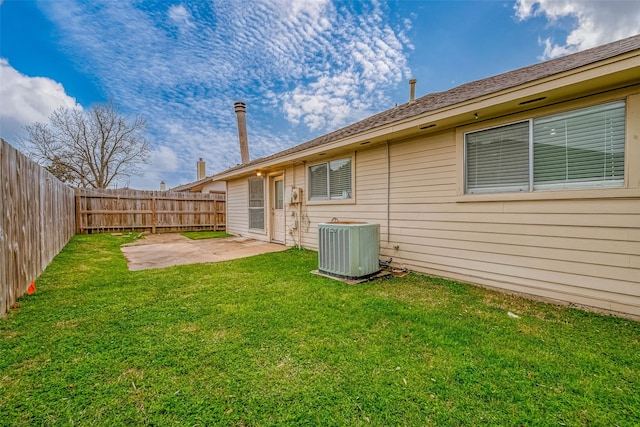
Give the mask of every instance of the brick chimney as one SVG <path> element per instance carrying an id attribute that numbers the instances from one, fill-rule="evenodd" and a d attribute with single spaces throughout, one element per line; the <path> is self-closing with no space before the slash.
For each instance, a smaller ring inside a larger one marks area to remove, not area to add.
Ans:
<path id="1" fill-rule="evenodd" d="M 200 180 L 205 178 L 206 176 L 206 165 L 202 158 L 198 158 L 200 159 L 197 162 L 197 176 L 196 180 Z"/>
<path id="2" fill-rule="evenodd" d="M 238 128 L 238 132 L 242 164 L 247 164 L 250 160 L 248 142 L 247 134 L 246 119 L 246 107 L 245 103 L 241 102 L 235 102 L 234 107 L 237 117 Z"/>

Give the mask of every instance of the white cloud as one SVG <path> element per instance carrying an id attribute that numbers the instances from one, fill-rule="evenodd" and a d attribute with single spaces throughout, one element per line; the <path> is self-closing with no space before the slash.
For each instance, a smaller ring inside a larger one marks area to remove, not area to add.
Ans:
<path id="1" fill-rule="evenodd" d="M 12 67 L 5 58 L 0 58 L 0 97 L 3 107 L 0 111 L 0 136 L 8 140 L 14 140 L 22 131 L 24 126 L 39 122 L 47 123 L 51 113 L 58 107 L 75 108 L 81 108 L 73 97 L 66 94 L 62 85 L 54 80 L 44 77 L 32 77 L 24 75 Z"/>
<path id="2" fill-rule="evenodd" d="M 302 121 L 311 130 L 331 128 L 336 128 L 350 120 L 356 119 L 349 97 L 358 85 L 358 76 L 352 72 L 346 72 L 339 75 L 322 77 L 305 87 L 298 87 L 284 95 L 284 111 L 288 119 L 294 123 Z"/>
<path id="3" fill-rule="evenodd" d="M 313 18 L 320 19 L 325 8 L 330 4 L 330 0 L 285 0 L 281 2 L 284 6 L 290 10 L 293 16 L 298 16 L 304 14 L 306 14 Z"/>
<path id="4" fill-rule="evenodd" d="M 183 29 L 195 28 L 195 25 L 192 21 L 193 17 L 183 4 L 178 5 L 174 5 L 170 7 L 167 14 L 170 20 Z"/>
<path id="5" fill-rule="evenodd" d="M 625 0 L 598 1 L 564 0 L 517 0 L 514 8 L 518 19 L 525 20 L 535 17 L 543 17 L 548 20 L 551 27 L 562 27 L 568 17 L 573 22 L 564 41 L 559 43 L 552 37 L 541 38 L 540 42 L 545 47 L 542 59 L 548 59 L 579 51 L 638 34 L 640 33 L 640 2 Z"/>
<path id="6" fill-rule="evenodd" d="M 311 130 L 332 130 L 390 106 L 390 102 L 382 88 L 397 84 L 409 75 L 405 49 L 409 49 L 402 36 L 385 24 L 385 12 L 374 5 L 362 4 L 370 9 L 359 15 L 350 13 L 345 4 L 338 11 L 329 3 L 323 3 L 324 9 L 315 8 L 308 16 L 316 22 L 323 20 L 331 24 L 320 28 L 310 25 L 303 25 L 304 30 L 296 38 L 306 53 L 305 64 L 311 64 L 310 68 L 305 69 L 307 83 L 284 93 L 279 99 L 284 101 L 282 107 L 287 119 L 293 123 L 303 123 Z M 297 23 L 303 22 L 307 15 L 297 16 Z M 340 64 L 336 67 L 324 68 L 323 64 Z M 288 38 L 284 35 L 284 43 Z"/>
<path id="7" fill-rule="evenodd" d="M 252 158 L 267 155 L 391 106 L 390 94 L 397 83 L 409 77 L 406 53 L 411 48 L 402 32 L 408 28 L 409 22 L 399 23 L 403 28 L 390 28 L 388 5 L 364 2 L 360 4 L 322 0 L 248 0 L 244 2 L 213 1 L 176 3 L 159 12 L 153 4 L 131 0 L 103 3 L 98 7 L 86 2 L 70 0 L 63 2 L 43 2 L 39 5 L 61 35 L 60 41 L 77 67 L 93 74 L 120 110 L 147 117 L 153 149 L 169 148 L 176 154 L 178 165 L 174 174 L 181 182 L 173 182 L 165 177 L 168 187 L 193 179 L 194 161 L 210 152 L 216 153 L 208 162 L 208 170 L 213 173 L 237 164 L 240 159 L 233 102 L 241 100 L 247 103 L 250 152 Z M 276 131 L 276 123 L 301 124 L 290 131 Z M 148 180 L 162 164 L 159 150 L 158 163 L 149 167 Z"/>
<path id="8" fill-rule="evenodd" d="M 158 147 L 157 147 L 152 151 L 151 158 L 151 163 L 155 169 L 157 169 L 168 172 L 175 172 L 178 168 L 178 158 L 176 154 L 172 148 L 163 145 Z"/>

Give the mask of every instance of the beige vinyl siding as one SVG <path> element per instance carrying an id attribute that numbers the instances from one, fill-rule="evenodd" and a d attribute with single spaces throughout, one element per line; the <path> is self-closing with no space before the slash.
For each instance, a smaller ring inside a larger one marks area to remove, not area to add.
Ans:
<path id="1" fill-rule="evenodd" d="M 415 271 L 565 302 L 625 313 L 640 317 L 640 119 L 640 95 L 634 87 L 597 96 L 582 97 L 577 101 L 515 114 L 498 119 L 395 141 L 360 146 L 357 151 L 329 153 L 318 160 L 299 161 L 283 170 L 269 170 L 270 174 L 285 173 L 285 197 L 286 245 L 300 244 L 305 248 L 317 250 L 318 224 L 336 218 L 343 221 L 364 221 L 380 224 L 381 257 L 392 257 L 396 263 Z M 507 194 L 464 195 L 464 132 L 562 112 L 621 99 L 626 100 L 626 118 L 625 188 L 612 189 L 539 191 Z M 339 159 L 352 155 L 353 200 L 307 202 L 307 169 L 316 162 Z M 270 233 L 254 234 L 248 232 L 247 177 L 228 182 L 228 232 L 267 240 Z M 288 203 L 292 186 L 304 189 L 303 203 L 294 206 Z"/>
<path id="2" fill-rule="evenodd" d="M 387 196 L 387 177 L 386 146 L 384 145 L 378 147 L 356 153 L 356 167 L 354 171 L 356 178 L 356 199 L 358 207 L 358 211 L 366 210 L 370 208 L 375 209 L 382 205 L 386 204 Z"/>
<path id="3" fill-rule="evenodd" d="M 267 236 L 266 232 L 253 230 L 249 230 L 249 205 L 248 192 L 249 190 L 248 179 L 244 178 L 227 182 L 227 232 L 236 235 L 249 237 L 261 240 L 266 240 Z M 268 196 L 265 192 L 265 198 Z"/>
<path id="4" fill-rule="evenodd" d="M 454 198 L 456 194 L 456 153 L 454 141 L 455 131 L 449 131 L 431 136 L 428 140 L 421 138 L 402 142 L 392 143 L 390 147 L 391 171 L 391 198 L 392 205 L 400 203 L 419 204 L 430 198 L 430 203 L 442 202 L 441 198 Z"/>
<path id="5" fill-rule="evenodd" d="M 355 155 L 355 205 L 326 204 L 304 206 L 310 224 L 303 236 L 303 246 L 317 249 L 317 224 L 332 219 L 375 222 L 381 224 L 381 256 L 392 256 L 397 263 L 416 271 L 561 301 L 640 316 L 640 198 L 637 191 L 628 192 L 638 186 L 637 172 L 640 168 L 640 121 L 632 121 L 640 109 L 640 95 L 627 96 L 627 168 L 629 179 L 624 193 L 614 190 L 572 190 L 496 196 L 494 200 L 461 195 L 463 184 L 460 130 L 452 130 L 407 140 L 361 149 Z M 576 108 L 611 100 L 612 95 L 580 102 Z M 387 208 L 387 153 L 391 164 L 389 186 L 389 204 Z M 509 123 L 522 117 L 516 116 L 489 124 Z M 567 106 L 548 108 L 539 114 L 548 114 Z"/>
<path id="6" fill-rule="evenodd" d="M 305 204 L 304 209 L 308 222 L 302 241 L 304 247 L 317 250 L 318 242 L 318 224 L 330 221 L 334 218 L 344 221 L 362 221 L 380 224 L 380 233 L 383 237 L 387 232 L 386 209 L 387 191 L 387 171 L 386 146 L 385 144 L 353 153 L 353 160 L 352 171 L 355 175 L 355 187 L 354 196 L 355 204 L 342 204 L 329 201 L 321 203 Z"/>
<path id="7" fill-rule="evenodd" d="M 241 179 L 227 182 L 227 220 L 227 232 L 236 235 L 247 235 L 249 219 L 248 214 L 248 181 L 245 179 Z"/>
<path id="8" fill-rule="evenodd" d="M 391 205 L 392 241 L 401 248 L 397 251 L 385 252 L 414 270 L 473 282 L 611 310 L 618 310 L 622 304 L 626 307 L 623 311 L 640 315 L 640 241 L 637 230 L 640 223 L 640 198 L 618 200 L 600 200 L 492 202 L 468 204 L 447 203 L 443 204 Z"/>
<path id="9" fill-rule="evenodd" d="M 446 152 L 432 158 L 424 147 L 448 142 L 430 138 L 422 141 L 393 145 L 391 149 L 393 188 L 412 188 L 416 181 L 425 182 L 425 188 L 415 192 L 421 196 L 408 201 L 405 195 L 392 192 L 391 217 L 391 240 L 401 248 L 397 251 L 383 251 L 411 269 L 479 284 L 640 316 L 640 199 L 636 197 L 615 198 L 605 197 L 603 192 L 594 192 L 594 198 L 571 199 L 571 190 L 565 190 L 565 200 L 544 200 L 541 191 L 536 196 L 537 200 L 509 200 L 459 203 L 460 197 L 447 201 L 445 188 L 451 189 L 462 176 L 456 166 L 442 173 L 453 173 L 449 178 L 430 180 L 420 170 L 403 164 L 402 160 L 412 158 L 410 165 L 423 163 L 428 170 L 432 159 L 446 158 Z M 637 142 L 640 123 L 627 120 L 627 138 Z M 456 156 L 457 137 L 450 134 L 448 145 L 451 156 Z M 634 112 L 638 97 L 628 97 L 628 108 Z M 629 160 L 634 168 L 640 167 L 638 158 Z"/>
<path id="10" fill-rule="evenodd" d="M 270 240 L 270 219 L 269 214 L 271 210 L 272 197 L 271 192 L 271 176 L 283 174 L 284 178 L 284 189 L 285 245 L 292 246 L 297 244 L 298 236 L 297 230 L 294 226 L 296 219 L 300 225 L 298 205 L 290 204 L 291 192 L 292 187 L 302 187 L 304 180 L 301 167 L 294 167 L 284 170 L 276 170 L 265 177 L 265 231 L 249 230 L 248 184 L 249 178 L 241 178 L 227 182 L 227 225 L 228 232 L 232 234 L 254 238 L 258 240 L 266 241 Z"/>
<path id="11" fill-rule="evenodd" d="M 296 246 L 299 244 L 298 240 L 298 236 L 302 236 L 302 233 L 299 233 L 297 227 L 302 227 L 302 221 L 300 221 L 301 204 L 291 204 L 291 194 L 292 188 L 302 188 L 303 192 L 303 198 L 305 197 L 304 192 L 303 179 L 296 175 L 296 167 L 291 167 L 277 171 L 284 176 L 284 208 L 285 230 L 285 237 L 284 244 L 287 246 Z M 270 201 L 272 198 L 271 193 L 269 195 Z"/>
<path id="12" fill-rule="evenodd" d="M 311 225 L 307 213 L 307 190 L 305 169 L 306 165 L 302 163 L 293 166 L 287 169 L 285 175 L 285 200 L 290 201 L 290 192 L 292 187 L 301 188 L 303 192 L 302 194 L 301 203 L 294 205 L 285 205 L 288 210 L 285 213 L 286 229 L 288 234 L 287 238 L 290 245 L 298 245 L 308 248 L 308 236 L 313 234 L 311 231 Z M 293 226 L 295 221 L 297 221 L 297 228 Z M 294 212 L 293 216 L 290 212 Z"/>

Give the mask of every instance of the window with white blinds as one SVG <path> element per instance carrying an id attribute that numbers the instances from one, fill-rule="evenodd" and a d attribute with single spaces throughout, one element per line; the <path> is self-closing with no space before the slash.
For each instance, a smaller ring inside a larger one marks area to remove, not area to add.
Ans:
<path id="1" fill-rule="evenodd" d="M 547 117 L 465 134 L 465 175 L 466 194 L 526 191 L 569 188 L 619 187 L 624 185 L 625 109 L 624 100 Z"/>
<path id="2" fill-rule="evenodd" d="M 352 199 L 352 162 L 350 158 L 347 158 L 314 165 L 309 167 L 309 181 L 308 186 L 309 200 L 327 200 L 348 199 Z"/>
<path id="3" fill-rule="evenodd" d="M 471 194 L 482 193 L 525 191 L 529 191 L 529 121 L 527 121 L 478 132 L 466 134 L 467 184 L 467 192 Z"/>
<path id="4" fill-rule="evenodd" d="M 622 186 L 624 181 L 625 117 L 625 102 L 616 102 L 541 119 L 535 121 L 533 127 L 534 151 L 534 189 L 576 188 L 602 186 Z"/>
<path id="5" fill-rule="evenodd" d="M 330 162 L 329 163 L 329 190 L 331 199 L 351 199 L 351 159 L 342 159 Z"/>
<path id="6" fill-rule="evenodd" d="M 327 200 L 329 195 L 328 184 L 329 175 L 328 172 L 328 163 L 323 163 L 309 167 L 309 196 L 310 200 Z"/>
<path id="7" fill-rule="evenodd" d="M 249 228 L 252 229 L 264 230 L 264 180 L 261 178 L 255 178 L 253 179 L 249 179 Z"/>

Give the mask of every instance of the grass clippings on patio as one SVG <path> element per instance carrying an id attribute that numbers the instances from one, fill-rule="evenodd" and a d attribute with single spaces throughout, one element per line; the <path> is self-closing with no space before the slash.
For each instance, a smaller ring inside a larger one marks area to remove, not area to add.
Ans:
<path id="1" fill-rule="evenodd" d="M 304 425 L 371 426 L 557 426 L 636 425 L 640 417 L 640 324 L 632 321 L 543 304 L 458 283 L 416 275 L 352 286 L 308 273 L 317 267 L 316 253 L 296 249 L 222 263 L 180 266 L 158 270 L 129 272 L 118 246 L 130 238 L 105 235 L 80 235 L 73 238 L 37 282 L 37 293 L 18 302 L 19 307 L 0 322 L 0 418 L 2 425 L 53 425 L 300 426 Z"/>
<path id="2" fill-rule="evenodd" d="M 232 237 L 234 236 L 223 231 L 193 231 L 191 232 L 185 232 L 179 233 L 182 235 L 192 240 L 200 240 L 204 239 L 221 238 Z"/>

